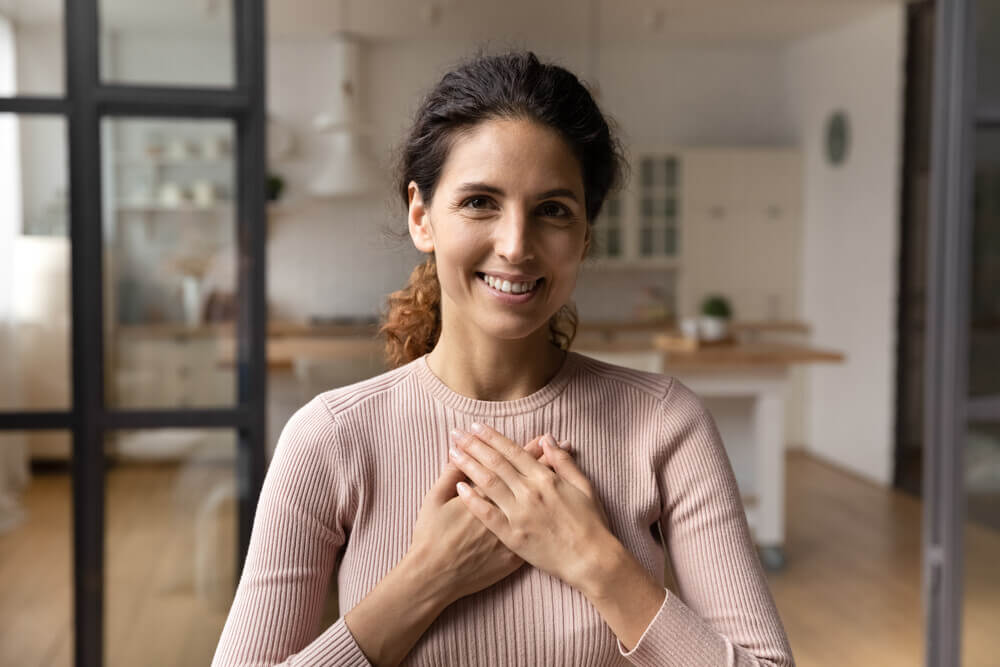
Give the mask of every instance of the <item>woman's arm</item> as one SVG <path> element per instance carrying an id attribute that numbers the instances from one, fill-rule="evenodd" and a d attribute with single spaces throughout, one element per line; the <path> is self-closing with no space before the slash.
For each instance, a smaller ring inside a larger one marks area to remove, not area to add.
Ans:
<path id="1" fill-rule="evenodd" d="M 616 539 L 602 541 L 588 558 L 591 573 L 578 588 L 585 594 L 619 638 L 621 654 L 637 666 L 759 666 L 790 667 L 795 663 L 750 534 L 736 481 L 713 419 L 690 389 L 674 380 L 663 403 L 660 460 L 655 462 L 663 505 L 660 523 L 681 597 L 658 585 L 635 558 Z"/>
<path id="2" fill-rule="evenodd" d="M 435 585 L 437 579 L 434 572 L 424 572 L 421 564 L 425 561 L 417 554 L 408 553 L 376 586 L 368 595 L 343 617 L 359 647 L 373 666 L 398 665 L 425 631 L 452 601 L 447 590 Z"/>

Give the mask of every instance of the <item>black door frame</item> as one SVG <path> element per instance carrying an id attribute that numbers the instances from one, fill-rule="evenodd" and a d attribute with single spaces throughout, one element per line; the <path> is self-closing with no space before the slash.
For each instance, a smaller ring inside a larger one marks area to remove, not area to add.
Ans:
<path id="1" fill-rule="evenodd" d="M 62 429 L 72 431 L 73 566 L 75 666 L 103 665 L 104 535 L 105 502 L 104 435 L 118 429 L 186 427 L 237 429 L 238 541 L 237 573 L 242 570 L 255 509 L 266 467 L 266 202 L 265 9 L 263 0 L 233 0 L 236 85 L 230 88 L 200 88 L 106 84 L 99 79 L 99 0 L 64 0 L 65 95 L 61 97 L 20 96 L 0 98 L 0 112 L 56 115 L 68 121 L 69 188 L 72 405 L 71 410 L 0 412 L 0 430 Z M 236 329 L 237 406 L 217 409 L 117 410 L 105 406 L 101 156 L 100 120 L 110 116 L 166 117 L 233 120 L 236 128 L 236 222 L 238 323 Z"/>

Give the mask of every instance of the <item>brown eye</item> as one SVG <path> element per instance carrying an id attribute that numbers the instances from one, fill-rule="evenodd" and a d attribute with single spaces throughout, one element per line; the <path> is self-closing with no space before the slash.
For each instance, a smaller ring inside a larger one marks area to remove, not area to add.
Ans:
<path id="1" fill-rule="evenodd" d="M 469 207 L 476 210 L 483 209 L 487 207 L 490 202 L 489 198 L 483 197 L 471 197 L 463 202 L 463 207 Z"/>
<path id="2" fill-rule="evenodd" d="M 539 209 L 541 214 L 545 217 L 565 217 L 569 215 L 568 209 L 563 205 L 556 202 L 545 202 Z"/>

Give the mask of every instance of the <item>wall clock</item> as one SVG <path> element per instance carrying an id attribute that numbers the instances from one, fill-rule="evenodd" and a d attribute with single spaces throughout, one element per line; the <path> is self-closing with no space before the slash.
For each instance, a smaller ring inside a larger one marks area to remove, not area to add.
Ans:
<path id="1" fill-rule="evenodd" d="M 828 162 L 832 165 L 837 166 L 845 162 L 849 151 L 850 141 L 850 126 L 847 113 L 841 109 L 832 113 L 828 119 L 825 132 L 826 154 Z"/>

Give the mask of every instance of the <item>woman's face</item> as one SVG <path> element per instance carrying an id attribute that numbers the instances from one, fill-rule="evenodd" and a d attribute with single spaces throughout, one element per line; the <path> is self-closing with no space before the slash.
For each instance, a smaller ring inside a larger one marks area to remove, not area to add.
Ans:
<path id="1" fill-rule="evenodd" d="M 423 252 L 434 252 L 442 295 L 442 315 L 445 324 L 477 329 L 491 336 L 504 339 L 524 338 L 539 330 L 571 296 L 589 239 L 581 167 L 565 141 L 552 129 L 529 120 L 489 120 L 457 135 L 447 158 L 430 207 L 426 207 L 414 182 L 410 182 L 409 230 L 416 246 Z"/>

